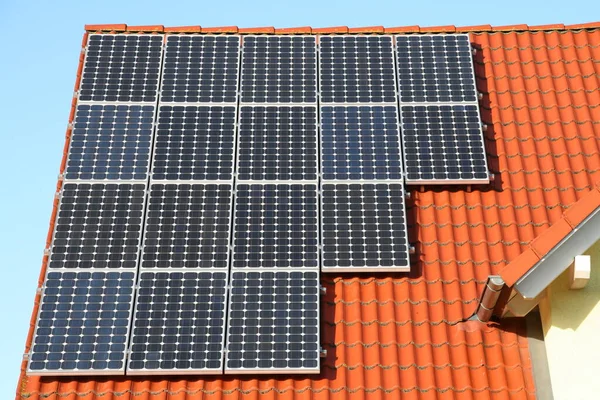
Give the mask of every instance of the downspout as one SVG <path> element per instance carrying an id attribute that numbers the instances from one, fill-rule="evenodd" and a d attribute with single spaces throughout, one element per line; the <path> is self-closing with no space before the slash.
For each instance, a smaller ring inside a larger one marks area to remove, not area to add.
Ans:
<path id="1" fill-rule="evenodd" d="M 476 319 L 482 322 L 488 322 L 492 316 L 497 303 L 505 284 L 504 280 L 499 275 L 489 275 L 486 285 L 482 293 L 477 309 L 471 319 Z"/>

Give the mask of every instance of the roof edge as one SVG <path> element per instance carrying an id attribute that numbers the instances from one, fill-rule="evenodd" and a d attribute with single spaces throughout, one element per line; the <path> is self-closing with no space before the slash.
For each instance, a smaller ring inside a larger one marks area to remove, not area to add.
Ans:
<path id="1" fill-rule="evenodd" d="M 84 66 L 85 56 L 84 50 L 88 40 L 89 33 L 85 32 L 82 39 L 77 71 L 74 86 L 74 90 L 68 120 L 68 124 L 65 135 L 65 140 L 63 148 L 63 156 L 60 163 L 59 170 L 59 175 L 55 190 L 55 194 L 59 193 L 63 185 L 63 176 L 66 166 L 71 138 L 73 128 L 72 124 L 74 120 L 78 99 L 76 94 L 79 89 Z M 45 280 L 49 259 L 49 255 L 44 251 L 40 273 L 38 277 L 37 289 L 34 299 L 34 305 L 30 320 L 30 324 L 25 344 L 24 354 L 28 354 L 31 348 L 41 299 L 41 289 Z M 24 357 L 21 363 L 20 372 L 17 385 L 15 397 L 16 400 L 22 399 L 22 394 L 27 388 L 28 377 L 26 374 L 28 360 Z M 59 206 L 59 201 L 58 196 L 55 196 L 44 249 L 49 249 L 51 245 Z"/>
<path id="2" fill-rule="evenodd" d="M 564 213 L 562 218 L 553 224 L 546 230 L 528 245 L 526 250 L 499 272 L 506 285 L 510 287 L 514 286 L 521 280 L 541 261 L 562 243 L 567 238 L 576 232 L 584 221 L 593 215 L 596 210 L 600 207 L 600 180 L 590 191 L 574 204 Z"/>
<path id="3" fill-rule="evenodd" d="M 553 224 L 546 230 L 532 241 L 522 253 L 499 272 L 498 276 L 505 283 L 498 303 L 494 305 L 494 314 L 499 316 L 505 314 L 507 310 L 512 311 L 517 310 L 516 316 L 524 316 L 538 304 L 541 295 L 546 287 L 552 283 L 569 265 L 574 257 L 584 251 L 600 239 L 600 231 L 590 225 L 590 221 L 597 223 L 600 219 L 600 181 L 594 185 L 590 191 L 575 203 L 564 213 L 562 218 Z M 481 294 L 480 303 L 483 301 L 485 292 Z"/>
<path id="4" fill-rule="evenodd" d="M 530 26 L 526 24 L 517 24 L 501 26 L 479 25 L 456 27 L 452 25 L 446 26 L 437 26 L 421 27 L 417 25 L 411 26 L 392 27 L 374 26 L 350 28 L 346 26 L 316 28 L 306 27 L 276 28 L 272 27 L 252 28 L 240 28 L 236 26 L 216 27 L 186 26 L 166 27 L 159 25 L 129 26 L 125 24 L 89 24 L 84 26 L 85 31 L 99 33 L 119 33 L 123 32 L 136 33 L 205 33 L 214 34 L 218 33 L 225 34 L 291 34 L 346 34 L 350 33 L 367 34 L 430 33 L 479 33 L 488 32 L 492 33 L 511 32 L 525 32 L 579 30 L 595 29 L 600 28 L 600 21 L 587 23 L 567 25 L 561 24 L 554 24 Z"/>

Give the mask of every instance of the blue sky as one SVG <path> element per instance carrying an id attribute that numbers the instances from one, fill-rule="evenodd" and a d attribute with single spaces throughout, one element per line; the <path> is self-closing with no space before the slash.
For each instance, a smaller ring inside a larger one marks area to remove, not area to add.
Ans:
<path id="1" fill-rule="evenodd" d="M 474 1 L 401 1 L 311 0 L 293 1 L 237 0 L 215 1 L 134 1 L 114 0 L 69 2 L 64 1 L 42 2 L 0 0 L 0 24 L 3 34 L 0 58 L 0 170 L 3 174 L 0 191 L 0 264 L 3 273 L 0 279 L 0 315 L 3 326 L 0 332 L 0 399 L 10 399 L 14 397 L 47 232 L 72 95 L 84 24 L 99 23 L 126 23 L 131 25 L 160 24 L 167 26 L 190 25 L 214 26 L 235 25 L 242 27 L 265 26 L 287 27 L 308 25 L 317 27 L 343 25 L 354 26 L 450 25 L 505 24 L 526 23 L 530 25 L 556 23 L 572 24 L 600 20 L 600 2 L 552 1 L 522 1 L 507 0 L 494 2 Z"/>

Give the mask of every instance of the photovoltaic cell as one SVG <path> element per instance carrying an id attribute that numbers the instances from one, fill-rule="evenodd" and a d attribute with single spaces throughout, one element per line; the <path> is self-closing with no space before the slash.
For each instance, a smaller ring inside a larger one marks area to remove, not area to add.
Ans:
<path id="1" fill-rule="evenodd" d="M 157 94 L 162 53 L 163 35 L 145 35 L 123 34 L 119 35 L 105 34 L 93 34 L 89 36 L 79 92 L 79 101 L 86 101 L 155 102 Z"/>
<path id="2" fill-rule="evenodd" d="M 145 184 L 138 184 L 68 183 L 63 186 L 56 222 L 50 257 L 49 268 L 112 268 L 119 269 L 136 268 L 141 236 L 143 210 L 145 198 Z"/>
<path id="3" fill-rule="evenodd" d="M 211 102 L 215 103 L 228 102 L 233 103 L 237 101 L 237 84 L 240 37 L 230 35 L 220 36 L 202 35 L 167 35 L 161 92 L 161 102 Z"/>
<path id="4" fill-rule="evenodd" d="M 35 375 L 76 374 L 122 374 L 125 369 L 125 358 L 133 297 L 135 272 L 118 272 L 86 271 L 76 272 L 50 271 L 45 282 L 28 368 L 28 374 Z"/>
<path id="5" fill-rule="evenodd" d="M 191 271 L 189 272 L 141 272 L 135 310 L 128 370 L 128 374 L 205 373 L 222 373 L 225 332 L 227 272 Z"/>
<path id="6" fill-rule="evenodd" d="M 168 106 L 164 105 L 159 108 L 158 124 L 155 141 L 155 148 L 153 160 L 152 178 L 156 180 L 231 180 L 233 175 L 233 168 L 236 114 L 236 108 L 232 106 Z"/>
<path id="7" fill-rule="evenodd" d="M 129 180 L 146 180 L 148 174 L 154 115 L 154 106 L 130 105 L 122 105 L 80 104 L 77 108 L 73 128 L 69 153 L 65 173 L 66 179 Z"/>
<path id="8" fill-rule="evenodd" d="M 248 103 L 281 103 L 316 102 L 317 79 L 316 74 L 316 38 L 312 36 L 264 36 L 245 36 L 242 48 L 241 101 Z"/>
<path id="9" fill-rule="evenodd" d="M 392 44 L 392 38 L 388 36 L 335 36 L 320 36 L 319 48 L 320 54 L 320 90 L 322 103 L 367 103 L 396 102 L 396 90 L 394 60 Z"/>
<path id="10" fill-rule="evenodd" d="M 222 268 L 227 270 L 228 266 L 229 237 L 230 231 L 232 193 L 231 184 L 151 184 L 147 209 L 141 268 Z"/>
<path id="11" fill-rule="evenodd" d="M 258 271 L 256 272 L 233 272 L 229 313 L 227 361 L 225 371 L 231 373 L 279 372 L 283 373 L 298 372 L 306 373 L 319 372 L 319 288 L 318 271 Z"/>
<path id="12" fill-rule="evenodd" d="M 447 183 L 476 182 L 487 183 L 489 179 L 482 130 L 477 105 L 407 105 L 401 106 L 402 124 L 402 135 L 406 176 L 407 182 L 421 183 L 426 181 Z"/>
<path id="13" fill-rule="evenodd" d="M 478 102 L 475 83 L 470 44 L 468 35 L 405 35 L 396 37 L 400 101 L 405 102 Z"/>
<path id="14" fill-rule="evenodd" d="M 236 202 L 234 222 L 234 256 L 232 268 L 318 268 L 318 251 L 317 189 L 315 184 L 238 184 L 236 190 Z"/>
<path id="15" fill-rule="evenodd" d="M 397 106 L 326 106 L 321 108 L 321 135 L 322 179 L 376 179 L 380 180 L 391 179 L 402 180 L 400 141 Z"/>
<path id="16" fill-rule="evenodd" d="M 404 192 L 402 184 L 360 183 L 362 184 L 322 184 L 322 226 L 323 244 L 322 253 L 322 270 L 352 272 L 359 269 L 375 271 L 409 271 L 409 249 L 408 244 Z"/>
<path id="17" fill-rule="evenodd" d="M 245 106 L 241 108 L 238 148 L 238 178 L 242 180 L 317 180 L 317 108 L 312 106 Z"/>

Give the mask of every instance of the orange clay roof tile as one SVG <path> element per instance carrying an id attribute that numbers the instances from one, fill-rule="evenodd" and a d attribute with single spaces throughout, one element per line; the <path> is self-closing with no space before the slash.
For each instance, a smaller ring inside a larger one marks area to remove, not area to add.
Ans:
<path id="1" fill-rule="evenodd" d="M 155 32 L 160 33 L 164 32 L 164 26 L 162 25 L 144 25 L 142 26 L 129 26 L 128 25 L 127 30 L 131 32 L 144 32 L 142 33 L 151 32 Z"/>
<path id="2" fill-rule="evenodd" d="M 359 27 L 349 28 L 347 32 L 351 34 L 356 33 L 384 33 L 384 27 L 382 26 L 371 26 L 367 27 Z"/>
<path id="3" fill-rule="evenodd" d="M 492 31 L 499 32 L 510 32 L 527 31 L 529 30 L 529 26 L 525 24 L 517 24 L 515 25 L 494 26 L 493 25 L 492 30 Z"/>
<path id="4" fill-rule="evenodd" d="M 223 26 L 221 27 L 203 27 L 202 29 L 202 33 L 238 33 L 238 27 L 236 26 Z"/>
<path id="5" fill-rule="evenodd" d="M 565 220 L 573 229 L 582 222 L 594 211 L 600 206 L 600 193 L 597 189 L 593 190 L 579 201 L 565 213 Z"/>
<path id="6" fill-rule="evenodd" d="M 587 29 L 591 29 L 600 28 L 600 20 L 599 22 L 595 22 L 579 24 L 574 24 L 565 26 L 566 29 L 570 30 Z"/>
<path id="7" fill-rule="evenodd" d="M 507 286 L 512 286 L 528 271 L 541 259 L 533 249 L 529 248 L 522 253 L 516 258 L 504 269 L 500 273 L 500 275 L 504 281 Z"/>
<path id="8" fill-rule="evenodd" d="M 419 33 L 420 31 L 420 27 L 416 25 L 414 26 L 408 26 L 396 27 L 384 28 L 384 32 L 388 34 L 407 33 Z"/>
<path id="9" fill-rule="evenodd" d="M 541 30 L 545 31 L 552 30 L 564 30 L 566 25 L 562 24 L 550 24 L 548 25 L 542 25 L 530 26 L 529 29 L 532 30 Z"/>
<path id="10" fill-rule="evenodd" d="M 426 188 L 414 188 L 407 206 L 410 242 L 416 247 L 411 274 L 358 276 L 322 274 L 322 283 L 328 290 L 322 305 L 322 346 L 328 351 L 319 376 L 272 376 L 84 377 L 27 377 L 22 373 L 17 389 L 17 400 L 67 399 L 72 400 L 265 400 L 269 399 L 288 400 L 353 400 L 395 398 L 412 399 L 535 399 L 535 390 L 524 322 L 518 318 L 487 324 L 464 320 L 473 314 L 489 274 L 500 274 L 511 286 L 600 202 L 600 93 L 599 83 L 600 23 L 568 25 L 529 26 L 525 25 L 454 27 L 291 28 L 183 27 L 128 27 L 124 25 L 87 25 L 87 32 L 141 31 L 216 34 L 248 33 L 311 34 L 383 33 L 394 34 L 468 32 L 476 49 L 475 66 L 478 89 L 484 94 L 480 102 L 483 120 L 488 126 L 485 136 L 488 159 L 497 179 L 489 186 Z"/>
<path id="11" fill-rule="evenodd" d="M 422 27 L 420 28 L 421 32 L 434 33 L 452 33 L 456 32 L 456 27 L 452 25 L 447 25 L 449 26 L 440 26 Z"/>
<path id="12" fill-rule="evenodd" d="M 457 27 L 457 32 L 474 32 L 491 31 L 492 29 L 491 25 L 487 24 L 489 25 L 479 25 L 471 26 Z"/>
<path id="13" fill-rule="evenodd" d="M 85 25 L 84 29 L 87 31 L 107 31 L 122 32 L 127 30 L 127 25 L 125 24 L 88 24 L 90 25 Z"/>
<path id="14" fill-rule="evenodd" d="M 198 33 L 202 32 L 202 27 L 200 26 L 179 26 L 177 27 L 168 27 L 164 28 L 164 32 L 167 33 Z"/>
<path id="15" fill-rule="evenodd" d="M 316 28 L 312 28 L 312 33 L 315 34 L 330 34 L 332 33 L 337 34 L 344 33 L 348 33 L 349 28 L 346 26 L 340 26 L 336 27 Z"/>
<path id="16" fill-rule="evenodd" d="M 274 34 L 275 32 L 275 28 L 273 27 L 259 27 L 257 28 L 240 28 L 238 29 L 238 33 L 243 34 Z"/>
<path id="17" fill-rule="evenodd" d="M 312 28 L 308 26 L 304 27 L 283 28 L 279 28 L 275 30 L 275 34 L 312 34 Z"/>

